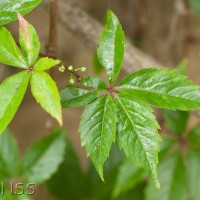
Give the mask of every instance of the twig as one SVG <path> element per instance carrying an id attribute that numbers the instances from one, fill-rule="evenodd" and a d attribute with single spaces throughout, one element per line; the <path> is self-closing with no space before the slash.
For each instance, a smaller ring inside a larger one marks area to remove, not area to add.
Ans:
<path id="1" fill-rule="evenodd" d="M 46 52 L 47 56 L 52 58 L 56 58 L 57 54 L 57 14 L 58 4 L 57 6 L 58 1 L 56 0 L 48 0 L 49 10 L 49 35 L 48 42 L 46 46 Z M 53 126 L 53 118 L 52 118 L 48 116 L 47 120 L 46 121 L 46 126 L 47 130 L 51 130 Z M 50 70 L 50 74 L 53 79 L 55 78 L 55 73 L 54 68 L 51 68 Z"/>
<path id="2" fill-rule="evenodd" d="M 58 0 L 50 0 L 49 7 L 50 5 L 50 18 L 49 23 L 50 21 L 49 28 L 49 37 L 48 42 L 46 46 L 46 50 L 48 57 L 55 58 L 57 57 L 57 25 L 57 20 L 58 4 Z M 55 78 L 54 70 L 53 67 L 50 71 L 50 75 L 54 78 Z"/>

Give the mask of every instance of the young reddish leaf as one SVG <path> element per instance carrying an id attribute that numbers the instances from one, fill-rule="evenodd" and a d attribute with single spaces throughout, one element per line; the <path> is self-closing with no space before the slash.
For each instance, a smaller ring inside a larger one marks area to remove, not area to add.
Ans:
<path id="1" fill-rule="evenodd" d="M 21 47 L 27 60 L 28 65 L 31 66 L 35 63 L 38 57 L 40 49 L 40 44 L 38 36 L 33 26 L 31 25 L 18 13 L 19 27 L 20 25 L 19 35 L 19 39 Z"/>

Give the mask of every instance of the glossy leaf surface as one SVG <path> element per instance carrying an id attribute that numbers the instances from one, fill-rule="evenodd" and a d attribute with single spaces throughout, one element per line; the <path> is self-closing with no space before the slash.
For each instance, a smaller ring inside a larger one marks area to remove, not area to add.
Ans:
<path id="1" fill-rule="evenodd" d="M 119 90 L 124 93 L 128 93 L 130 95 L 137 97 L 145 102 L 157 107 L 170 109 L 177 110 L 200 109 L 200 95 L 199 86 L 196 85 L 187 80 L 186 76 L 177 73 L 173 70 L 154 68 L 146 68 L 148 69 L 143 69 L 129 75 L 124 78 L 120 83 Z"/>
<path id="2" fill-rule="evenodd" d="M 118 19 L 114 13 L 110 10 L 108 10 L 107 15 L 107 21 L 105 27 L 105 28 L 102 34 L 99 42 L 99 46 L 97 50 L 97 53 L 98 59 L 102 66 L 104 66 L 107 72 L 107 76 L 110 83 L 114 83 L 116 80 L 121 69 L 122 61 L 123 61 L 124 49 L 124 33 L 123 33 L 121 25 Z"/>
<path id="3" fill-rule="evenodd" d="M 85 146 L 87 155 L 88 157 L 89 155 L 97 171 L 103 180 L 103 166 L 106 159 L 109 155 L 112 143 L 115 141 L 116 129 L 116 108 L 110 96 L 106 95 L 103 95 L 96 100 L 90 104 L 86 106 L 85 110 L 82 116 L 79 130 L 81 137 L 81 142 L 82 146 Z"/>
<path id="4" fill-rule="evenodd" d="M 130 96 L 121 94 L 116 97 L 116 101 L 118 113 L 118 121 L 117 138 L 120 148 L 124 150 L 126 156 L 131 158 L 137 166 L 144 168 L 149 174 L 156 185 L 159 189 L 159 184 L 157 176 L 158 153 L 159 149 L 159 142 L 161 139 L 158 133 L 157 135 L 157 130 L 159 126 L 153 114 L 152 113 L 152 109 L 146 105 L 142 102 L 136 99 L 134 99 Z"/>

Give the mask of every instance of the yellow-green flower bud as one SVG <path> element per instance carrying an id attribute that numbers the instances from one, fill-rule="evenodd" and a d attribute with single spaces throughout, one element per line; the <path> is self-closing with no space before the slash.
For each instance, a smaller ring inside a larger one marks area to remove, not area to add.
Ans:
<path id="1" fill-rule="evenodd" d="M 62 65 L 63 66 L 59 67 L 59 71 L 62 72 L 66 71 L 65 70 L 65 67 Z"/>
<path id="2" fill-rule="evenodd" d="M 80 68 L 81 72 L 85 72 L 86 71 L 86 67 L 82 67 Z"/>
<path id="3" fill-rule="evenodd" d="M 73 78 L 70 78 L 69 82 L 70 84 L 74 84 L 75 82 Z"/>
<path id="4" fill-rule="evenodd" d="M 68 69 L 68 70 L 72 71 L 74 69 L 73 66 L 69 66 Z"/>

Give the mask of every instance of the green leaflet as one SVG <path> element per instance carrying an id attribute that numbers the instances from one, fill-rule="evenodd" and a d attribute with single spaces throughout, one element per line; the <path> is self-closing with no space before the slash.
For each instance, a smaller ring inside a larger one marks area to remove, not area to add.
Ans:
<path id="1" fill-rule="evenodd" d="M 61 100 L 62 107 L 67 108 L 71 108 L 76 107 L 83 106 L 89 103 L 90 103 L 97 98 L 97 94 L 98 92 L 97 90 L 91 91 L 86 90 L 78 88 L 72 87 L 68 87 L 60 92 Z"/>
<path id="2" fill-rule="evenodd" d="M 163 115 L 166 123 L 167 124 L 167 128 L 171 131 L 180 135 L 182 135 L 184 132 L 187 125 L 187 124 L 189 117 L 189 112 L 185 111 L 174 111 L 163 109 L 162 112 Z"/>
<path id="3" fill-rule="evenodd" d="M 47 112 L 61 124 L 59 125 L 62 125 L 62 121 L 61 106 L 59 93 L 55 82 L 52 79 L 46 72 L 40 71 L 34 71 L 33 73 L 32 71 L 31 81 L 30 79 L 31 89 L 32 93 L 36 100 L 46 112 Z"/>
<path id="4" fill-rule="evenodd" d="M 149 68 L 147 69 L 143 69 L 129 75 L 124 78 L 120 83 L 119 90 L 123 93 L 127 93 L 140 99 L 145 102 L 157 107 L 171 109 L 175 110 L 175 109 L 179 110 L 200 109 L 200 94 L 198 86 L 186 80 L 186 76 L 177 73 L 173 70 L 153 68 Z"/>
<path id="5" fill-rule="evenodd" d="M 150 175 L 156 186 L 159 188 L 159 183 L 157 177 L 157 166 L 158 160 L 159 142 L 161 139 L 158 133 L 157 135 L 157 130 L 159 126 L 153 114 L 152 113 L 152 109 L 146 105 L 142 102 L 127 95 L 122 94 L 117 96 L 116 97 L 116 101 L 118 112 L 118 122 L 117 137 L 118 143 L 121 149 L 123 149 L 127 157 L 130 157 L 135 163 L 137 165 L 145 169 Z"/>
<path id="6" fill-rule="evenodd" d="M 31 11 L 41 3 L 41 0 L 6 0 L 1 0 L 0 3 L 0 25 L 8 24 L 9 23 L 13 21 L 17 20 L 17 13 L 22 13 L 20 14 L 25 15 Z"/>
<path id="7" fill-rule="evenodd" d="M 200 185 L 200 175 L 199 171 L 200 167 L 200 153 L 199 151 L 197 152 L 191 150 L 188 152 L 187 169 L 187 180 L 189 191 L 189 197 L 193 200 L 199 200 L 200 198 L 200 189 L 199 191 Z"/>
<path id="8" fill-rule="evenodd" d="M 31 68 L 37 59 L 40 51 L 40 42 L 37 34 L 33 26 L 28 23 L 20 14 L 18 14 L 19 24 L 20 27 L 19 32 L 19 37 L 20 45 L 26 58 L 29 68 L 30 66 Z"/>
<path id="9" fill-rule="evenodd" d="M 97 50 L 97 53 L 98 59 L 101 64 L 101 65 L 105 67 L 107 71 L 107 76 L 110 83 L 114 83 L 116 80 L 120 71 L 123 59 L 124 51 L 124 34 L 122 30 L 122 28 L 117 18 L 114 13 L 110 10 L 108 10 L 107 15 L 107 21 L 105 27 L 105 28 L 102 34 L 99 42 L 99 46 Z"/>
<path id="10" fill-rule="evenodd" d="M 199 124 L 196 126 L 189 132 L 188 137 L 189 140 L 192 144 L 195 149 L 200 149 L 200 124 Z"/>
<path id="11" fill-rule="evenodd" d="M 94 165 L 102 180 L 103 180 L 103 166 L 106 159 L 109 155 L 109 153 L 112 144 L 115 140 L 116 128 L 117 117 L 116 119 L 116 108 L 110 96 L 106 95 L 103 95 L 93 102 L 91 104 L 87 105 L 85 110 L 81 118 L 80 126 L 79 130 L 81 137 L 81 142 L 82 146 L 85 146 L 87 155 L 88 157 L 89 155 Z"/>
<path id="12" fill-rule="evenodd" d="M 14 116 L 18 108 L 21 103 L 27 89 L 28 81 L 29 83 L 30 74 L 28 71 L 25 71 L 21 72 L 8 78 L 1 83 L 0 88 L 0 132 L 1 134 L 10 122 Z"/>
<path id="13" fill-rule="evenodd" d="M 1 63 L 15 67 L 24 68 L 28 68 L 26 62 L 25 58 L 24 57 L 19 49 L 16 44 L 12 36 L 8 30 L 5 27 L 1 26 L 0 27 L 0 61 Z"/>
<path id="14" fill-rule="evenodd" d="M 100 78 L 96 77 L 89 76 L 87 77 L 83 79 L 82 79 L 81 83 L 85 85 L 86 86 L 93 87 L 97 89 L 106 89 L 107 87 L 105 82 Z"/>
<path id="15" fill-rule="evenodd" d="M 0 135 L 0 177 L 1 181 L 5 180 L 5 178 L 11 178 L 16 176 L 16 172 L 18 168 L 18 147 L 16 141 L 9 131 L 7 130 L 6 129 L 2 135 Z"/>
<path id="16" fill-rule="evenodd" d="M 158 191 L 150 181 L 149 184 L 146 190 L 146 200 L 187 200 L 186 191 L 186 172 L 184 164 L 183 159 L 179 152 L 175 152 L 177 153 L 172 154 L 167 157 L 161 162 L 160 163 L 158 169 L 158 176 L 160 181 L 161 187 L 160 191 L 159 189 Z"/>
<path id="17" fill-rule="evenodd" d="M 34 66 L 34 69 L 38 71 L 45 70 L 49 69 L 55 66 L 60 64 L 61 61 L 59 60 L 55 60 L 51 58 L 45 57 L 40 59 L 39 59 Z"/>
<path id="18" fill-rule="evenodd" d="M 58 129 L 53 132 L 49 135 L 48 135 L 41 139 L 32 146 L 25 154 L 22 161 L 21 166 L 21 175 L 26 182 L 30 182 L 36 184 L 38 184 L 45 181 L 50 178 L 53 173 L 55 173 L 58 167 L 63 160 L 65 151 L 66 143 L 65 133 L 62 129 Z"/>
<path id="19" fill-rule="evenodd" d="M 115 185 L 114 190 L 113 192 L 114 196 L 118 196 L 119 194 L 127 191 L 134 188 L 135 186 L 143 180 L 144 180 L 145 176 L 143 171 L 142 169 L 135 166 L 134 165 L 132 161 L 132 160 L 127 159 L 120 165 L 118 174 L 117 176 Z"/>

